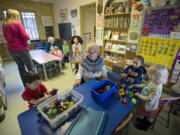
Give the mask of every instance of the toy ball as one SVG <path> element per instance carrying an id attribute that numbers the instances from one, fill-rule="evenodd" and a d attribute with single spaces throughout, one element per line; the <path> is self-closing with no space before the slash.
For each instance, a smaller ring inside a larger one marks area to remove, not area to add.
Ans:
<path id="1" fill-rule="evenodd" d="M 132 103 L 134 104 L 138 103 L 137 102 L 135 98 L 132 98 Z"/>

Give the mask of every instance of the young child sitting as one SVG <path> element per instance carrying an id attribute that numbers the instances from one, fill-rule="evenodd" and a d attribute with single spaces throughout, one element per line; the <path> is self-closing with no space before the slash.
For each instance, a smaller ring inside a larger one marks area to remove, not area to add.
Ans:
<path id="1" fill-rule="evenodd" d="M 121 76 L 121 79 L 125 79 L 132 83 L 141 83 L 143 75 L 144 74 L 146 74 L 146 69 L 142 66 L 144 63 L 144 58 L 141 56 L 140 55 L 136 56 L 133 60 L 133 65 L 128 66 L 123 72 L 120 76 Z"/>
<path id="2" fill-rule="evenodd" d="M 48 92 L 46 87 L 42 84 L 40 80 L 40 76 L 37 74 L 31 71 L 24 73 L 24 79 L 26 86 L 26 87 L 23 93 L 22 94 L 22 98 L 28 102 L 29 106 L 30 109 L 44 101 L 48 98 L 51 97 L 50 93 Z"/>
<path id="3" fill-rule="evenodd" d="M 55 45 L 55 49 L 53 53 L 55 56 L 59 57 L 62 65 L 61 65 L 63 69 L 65 66 L 65 65 L 63 61 L 63 55 L 61 50 L 56 46 Z M 58 60 L 57 63 L 59 63 Z"/>
<path id="4" fill-rule="evenodd" d="M 82 59 L 84 54 L 83 53 L 81 45 L 82 45 L 83 41 L 81 37 L 79 36 L 73 36 L 71 40 L 72 47 L 73 57 L 74 60 L 78 60 Z M 75 65 L 75 73 L 77 73 L 79 69 L 79 65 L 77 62 Z"/>
<path id="5" fill-rule="evenodd" d="M 153 116 L 157 114 L 159 101 L 160 97 L 162 92 L 163 84 L 166 84 L 168 80 L 168 71 L 164 66 L 157 64 L 159 65 L 154 65 L 149 68 L 148 70 L 148 74 L 149 82 L 147 85 L 143 84 L 139 85 L 134 85 L 134 87 L 139 88 L 143 88 L 142 92 L 140 93 L 135 93 L 135 97 L 136 96 L 142 100 L 138 105 L 138 108 L 140 112 L 144 118 L 138 118 L 136 119 L 138 123 L 138 124 L 135 125 L 136 128 L 142 130 L 148 130 L 153 121 Z"/>
<path id="6" fill-rule="evenodd" d="M 63 42 L 63 48 L 64 58 L 64 62 L 67 62 L 68 64 L 69 60 L 69 55 L 70 49 L 68 43 L 67 39 L 66 41 L 65 39 Z"/>

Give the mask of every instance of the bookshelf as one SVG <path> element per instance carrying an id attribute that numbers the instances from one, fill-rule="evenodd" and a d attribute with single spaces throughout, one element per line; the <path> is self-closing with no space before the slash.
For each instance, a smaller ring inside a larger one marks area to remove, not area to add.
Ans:
<path id="1" fill-rule="evenodd" d="M 114 4 L 114 12 L 108 10 L 111 10 L 111 2 L 110 4 L 106 4 L 105 8 L 104 17 L 104 29 L 103 48 L 103 55 L 105 59 L 105 64 L 107 68 L 111 67 L 112 69 L 113 64 L 119 64 L 122 66 L 123 63 L 124 65 L 126 54 L 126 49 L 128 42 L 128 35 L 130 23 L 131 15 L 131 11 L 126 10 L 125 8 L 131 8 L 129 7 L 125 7 L 125 3 L 123 2 L 118 2 L 115 0 L 110 1 Z M 124 5 L 124 10 L 123 11 L 123 7 Z M 119 4 L 119 8 L 118 6 Z"/>

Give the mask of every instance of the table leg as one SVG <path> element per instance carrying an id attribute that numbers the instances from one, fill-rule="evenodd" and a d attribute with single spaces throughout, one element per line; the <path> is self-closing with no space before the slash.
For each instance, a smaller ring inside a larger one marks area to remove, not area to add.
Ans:
<path id="1" fill-rule="evenodd" d="M 47 72 L 46 71 L 45 64 L 43 64 L 43 70 L 45 78 L 45 82 L 47 79 Z"/>
<path id="2" fill-rule="evenodd" d="M 60 60 L 60 74 L 62 74 L 62 62 Z"/>

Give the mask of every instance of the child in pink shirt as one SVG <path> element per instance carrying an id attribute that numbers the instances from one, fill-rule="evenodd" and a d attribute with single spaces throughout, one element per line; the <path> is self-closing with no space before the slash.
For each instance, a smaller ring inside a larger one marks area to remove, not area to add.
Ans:
<path id="1" fill-rule="evenodd" d="M 63 55 L 61 50 L 56 46 L 55 45 L 55 49 L 53 53 L 54 55 L 60 58 L 60 61 L 64 60 L 63 59 Z"/>

